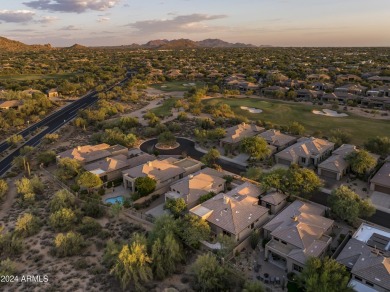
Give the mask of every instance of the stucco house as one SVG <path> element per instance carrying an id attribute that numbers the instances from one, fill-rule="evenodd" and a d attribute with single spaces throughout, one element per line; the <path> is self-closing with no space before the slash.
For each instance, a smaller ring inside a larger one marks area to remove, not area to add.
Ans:
<path id="1" fill-rule="evenodd" d="M 268 209 L 262 206 L 258 205 L 258 199 L 248 194 L 244 195 L 238 193 L 233 190 L 226 194 L 222 193 L 219 194 L 205 202 L 189 210 L 189 213 L 200 217 L 207 221 L 210 226 L 213 233 L 217 235 L 222 234 L 232 237 L 238 242 L 241 242 L 249 236 L 253 230 L 263 225 L 268 219 Z"/>
<path id="2" fill-rule="evenodd" d="M 370 188 L 372 191 L 376 191 L 388 194 L 390 195 L 390 157 L 388 157 L 383 165 L 370 180 Z"/>
<path id="3" fill-rule="evenodd" d="M 189 175 L 171 185 L 169 191 L 165 195 L 165 200 L 183 198 L 187 204 L 188 208 L 192 208 L 196 206 L 199 202 L 200 197 L 209 193 L 213 192 L 217 194 L 225 191 L 226 185 L 226 181 L 223 177 L 223 173 L 222 173 L 210 168 L 204 168 L 204 169 Z"/>
<path id="4" fill-rule="evenodd" d="M 197 161 L 190 158 L 178 159 L 172 157 L 160 160 L 157 159 L 151 160 L 143 164 L 133 167 L 122 172 L 123 177 L 124 187 L 130 189 L 131 193 L 136 191 L 135 182 L 137 178 L 142 177 L 150 177 L 156 180 L 156 190 L 165 189 L 162 191 L 167 191 L 169 186 L 174 182 L 184 177 L 185 176 L 197 171 L 200 170 L 203 164 Z"/>
<path id="5" fill-rule="evenodd" d="M 271 240 L 265 245 L 265 257 L 272 263 L 287 270 L 287 272 L 301 272 L 306 262 L 309 257 L 322 257 L 328 249 L 331 243 L 332 239 L 329 235 L 331 233 L 334 221 L 324 217 L 325 207 L 296 200 L 277 215 L 263 227 L 264 231 L 264 237 Z"/>
<path id="6" fill-rule="evenodd" d="M 272 129 L 270 129 L 266 131 L 259 134 L 258 136 L 264 138 L 267 142 L 270 145 L 275 147 L 276 151 L 280 151 L 284 149 L 289 146 L 293 145 L 297 140 L 297 138 L 296 137 L 287 135 L 282 133 L 278 130 Z"/>
<path id="7" fill-rule="evenodd" d="M 345 266 L 352 276 L 349 284 L 356 292 L 372 292 L 379 291 L 381 292 L 390 291 L 390 231 L 380 226 L 376 226 L 366 223 L 362 223 L 350 240 L 349 240 L 336 259 L 340 263 Z"/>
<path id="8" fill-rule="evenodd" d="M 220 140 L 220 146 L 223 147 L 228 147 L 231 149 L 236 148 L 243 139 L 247 137 L 251 137 L 256 135 L 264 131 L 265 129 L 254 124 L 253 124 L 242 123 L 235 126 L 226 129 L 226 134 L 224 138 Z"/>
<path id="9" fill-rule="evenodd" d="M 304 137 L 299 139 L 298 139 L 297 143 L 281 151 L 275 155 L 276 163 L 286 165 L 290 165 L 294 163 L 302 166 L 317 165 L 322 161 L 326 159 L 334 149 L 334 143 L 330 142 L 326 140 L 312 137 L 308 138 Z"/>
<path id="10" fill-rule="evenodd" d="M 0 103 L 0 110 L 18 109 L 23 103 L 21 100 L 9 100 L 1 102 Z"/>
<path id="11" fill-rule="evenodd" d="M 121 145 L 115 145 L 111 146 L 105 143 L 95 145 L 91 145 L 77 146 L 76 148 L 70 149 L 60 153 L 56 157 L 57 161 L 64 158 L 69 158 L 78 160 L 82 165 L 89 163 L 108 157 L 116 156 L 121 154 L 127 156 L 128 152 L 128 148 Z"/>
<path id="12" fill-rule="evenodd" d="M 349 171 L 350 164 L 344 159 L 351 153 L 357 151 L 356 146 L 348 144 L 344 144 L 340 146 L 340 147 L 333 151 L 332 155 L 324 161 L 318 165 L 318 175 L 321 176 L 334 179 L 339 180 Z"/>
<path id="13" fill-rule="evenodd" d="M 276 191 L 273 191 L 266 194 L 260 198 L 260 204 L 268 209 L 270 214 L 276 214 L 282 209 L 283 209 L 286 204 L 287 195 L 281 193 Z"/>

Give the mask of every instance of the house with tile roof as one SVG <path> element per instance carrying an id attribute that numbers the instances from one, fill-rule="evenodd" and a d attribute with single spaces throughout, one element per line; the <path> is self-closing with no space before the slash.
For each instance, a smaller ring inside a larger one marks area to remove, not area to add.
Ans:
<path id="1" fill-rule="evenodd" d="M 296 200 L 277 215 L 263 227 L 264 231 L 264 237 L 271 240 L 265 245 L 265 256 L 270 262 L 283 268 L 290 272 L 301 272 L 306 262 L 309 257 L 319 257 L 323 256 L 330 246 L 332 239 L 329 235 L 331 233 L 334 221 L 324 217 L 325 207 Z"/>
<path id="2" fill-rule="evenodd" d="M 165 200 L 183 198 L 187 204 L 188 208 L 192 208 L 196 206 L 199 202 L 200 197 L 207 194 L 211 192 L 217 194 L 225 191 L 226 185 L 226 181 L 223 177 L 223 173 L 222 173 L 210 168 L 204 168 L 204 169 L 189 175 L 178 181 L 170 186 L 170 190 L 165 194 Z"/>
<path id="3" fill-rule="evenodd" d="M 370 180 L 370 188 L 372 191 L 376 191 L 388 194 L 390 194 L 390 156 L 389 156 L 383 165 Z"/>
<path id="4" fill-rule="evenodd" d="M 318 175 L 321 176 L 334 179 L 339 180 L 347 173 L 350 167 L 350 163 L 344 159 L 351 153 L 357 151 L 356 146 L 348 144 L 342 144 L 338 149 L 334 150 L 331 156 L 324 161 L 318 165 Z"/>
<path id="5" fill-rule="evenodd" d="M 292 164 L 298 164 L 302 166 L 317 165 L 324 160 L 330 155 L 334 148 L 334 143 L 330 142 L 326 140 L 312 137 L 308 138 L 304 137 L 299 139 L 298 139 L 297 143 L 281 151 L 275 155 L 276 163 L 290 166 Z"/>
<path id="6" fill-rule="evenodd" d="M 272 129 L 270 129 L 266 131 L 259 134 L 258 136 L 264 138 L 267 142 L 270 145 L 275 147 L 276 152 L 284 149 L 289 146 L 293 145 L 297 140 L 297 138 L 296 137 L 287 135 L 282 133 L 278 130 Z"/>
<path id="7" fill-rule="evenodd" d="M 127 156 L 128 148 L 121 145 L 117 145 L 111 146 L 105 143 L 95 145 L 91 145 L 77 146 L 76 148 L 70 149 L 60 153 L 56 157 L 57 161 L 64 158 L 69 158 L 78 160 L 82 165 L 89 163 L 108 157 L 116 156 L 121 154 Z"/>
<path id="8" fill-rule="evenodd" d="M 390 291 L 390 230 L 388 230 L 383 227 L 376 226 L 366 223 L 362 223 L 350 240 L 349 240 L 336 259 L 340 263 L 346 266 L 347 270 L 351 272 L 352 277 L 349 284 L 355 291 L 359 292 Z"/>
<path id="9" fill-rule="evenodd" d="M 23 103 L 22 100 L 9 100 L 1 102 L 0 103 L 0 110 L 18 109 Z"/>
<path id="10" fill-rule="evenodd" d="M 260 198 L 260 204 L 268 209 L 270 214 L 276 214 L 282 209 L 283 209 L 286 204 L 287 195 L 281 193 L 276 191 L 273 191 L 266 194 Z"/>
<path id="11" fill-rule="evenodd" d="M 226 129 L 226 133 L 225 138 L 221 139 L 220 142 L 220 146 L 223 147 L 227 146 L 231 149 L 238 147 L 239 143 L 245 138 L 254 136 L 264 131 L 265 129 L 254 124 L 253 124 L 242 123 L 235 126 Z"/>
<path id="12" fill-rule="evenodd" d="M 185 176 L 197 171 L 200 170 L 203 164 L 190 158 L 178 159 L 171 157 L 161 160 L 157 159 L 151 160 L 145 163 L 128 169 L 122 172 L 123 177 L 124 187 L 130 189 L 131 193 L 136 191 L 135 182 L 138 177 L 148 177 L 152 178 L 156 180 L 156 190 L 164 189 L 164 191 L 167 191 L 169 186 L 174 182 L 181 179 Z"/>
<path id="13" fill-rule="evenodd" d="M 253 230 L 262 226 L 268 219 L 268 209 L 258 204 L 258 199 L 251 195 L 250 193 L 242 194 L 246 192 L 242 188 L 237 191 L 233 189 L 229 192 L 225 194 L 221 193 L 197 206 L 189 210 L 189 213 L 200 217 L 207 221 L 210 226 L 213 233 L 217 235 L 222 234 L 232 237 L 238 242 L 241 242 L 248 238 Z"/>
<path id="14" fill-rule="evenodd" d="M 85 170 L 97 175 L 104 181 L 102 182 L 107 182 L 122 178 L 122 171 L 130 167 L 134 167 L 147 162 L 154 159 L 154 156 L 144 153 L 137 156 L 129 158 L 125 155 L 121 154 L 111 157 L 107 157 L 85 165 L 84 168 Z"/>
<path id="15" fill-rule="evenodd" d="M 362 86 L 359 84 L 346 84 L 335 88 L 334 91 L 336 93 L 349 93 L 357 95 L 364 95 L 367 89 L 367 87 Z"/>

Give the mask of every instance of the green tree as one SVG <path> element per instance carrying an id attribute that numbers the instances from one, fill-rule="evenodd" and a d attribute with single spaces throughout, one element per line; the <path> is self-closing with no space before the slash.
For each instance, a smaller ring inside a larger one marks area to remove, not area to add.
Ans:
<path id="1" fill-rule="evenodd" d="M 41 164 L 41 163 L 46 166 L 50 164 L 51 163 L 56 161 L 56 154 L 55 152 L 51 150 L 49 150 L 42 152 L 38 153 L 37 158 L 38 163 Z"/>
<path id="2" fill-rule="evenodd" d="M 213 254 L 208 253 L 203 255 L 198 256 L 195 262 L 192 266 L 192 270 L 194 274 L 195 278 L 195 286 L 196 290 L 201 291 L 223 291 L 225 279 L 225 270 L 220 264 L 217 259 Z"/>
<path id="3" fill-rule="evenodd" d="M 342 145 L 342 144 L 346 144 L 350 143 L 352 138 L 351 134 L 347 132 L 343 129 L 338 129 L 331 130 L 329 140 L 334 143 L 335 143 L 336 147 L 338 147 Z"/>
<path id="4" fill-rule="evenodd" d="M 158 238 L 154 243 L 152 247 L 152 252 L 151 256 L 152 260 L 152 268 L 155 275 L 157 279 L 161 280 L 174 273 L 177 266 L 183 258 L 182 251 L 180 245 L 172 233 L 168 233 L 165 237 L 163 241 Z"/>
<path id="5" fill-rule="evenodd" d="M 14 135 L 12 136 L 7 139 L 7 143 L 8 143 L 12 146 L 14 147 L 18 145 L 20 143 L 24 141 L 24 140 L 23 136 L 19 135 Z"/>
<path id="6" fill-rule="evenodd" d="M 375 159 L 371 154 L 364 150 L 359 150 L 361 151 L 356 151 L 351 153 L 347 155 L 346 160 L 350 163 L 351 169 L 354 172 L 358 174 L 362 175 L 366 173 L 375 167 L 376 163 Z"/>
<path id="7" fill-rule="evenodd" d="M 42 193 L 44 188 L 43 184 L 38 177 L 37 178 L 36 176 L 31 179 L 24 177 L 21 179 L 16 181 L 15 184 L 17 188 L 17 192 L 20 194 L 35 193 Z"/>
<path id="8" fill-rule="evenodd" d="M 248 154 L 251 158 L 258 159 L 262 159 L 260 160 L 267 158 L 271 154 L 271 150 L 270 150 L 266 141 L 262 138 L 257 136 L 252 136 L 254 137 L 247 137 L 242 140 L 240 144 L 241 151 Z"/>
<path id="9" fill-rule="evenodd" d="M 153 275 L 151 267 L 150 268 L 151 259 L 148 255 L 146 245 L 135 241 L 130 246 L 126 244 L 122 248 L 118 256 L 115 264 L 111 270 L 110 274 L 113 274 L 120 280 L 122 288 L 125 289 L 132 283 L 137 291 L 143 290 L 142 283 L 144 283 L 151 280 Z"/>
<path id="10" fill-rule="evenodd" d="M 242 292 L 264 292 L 265 290 L 262 284 L 258 281 L 246 281 L 243 288 Z"/>
<path id="11" fill-rule="evenodd" d="M 201 161 L 208 166 L 211 166 L 215 164 L 217 160 L 220 156 L 220 152 L 217 149 L 213 148 L 212 147 L 201 159 Z"/>
<path id="12" fill-rule="evenodd" d="M 157 183 L 155 179 L 148 177 L 137 177 L 135 181 L 135 186 L 137 190 L 138 193 L 141 197 L 146 196 L 153 192 L 155 190 Z"/>
<path id="13" fill-rule="evenodd" d="M 73 178 L 82 172 L 82 167 L 79 161 L 75 159 L 67 158 L 63 158 L 59 160 L 58 164 L 59 170 L 58 169 L 58 174 L 61 179 L 68 180 Z"/>
<path id="14" fill-rule="evenodd" d="M 23 242 L 21 238 L 14 232 L 3 232 L 4 228 L 3 226 L 0 226 L 0 254 L 3 255 L 13 255 L 20 254 L 23 250 Z"/>
<path id="15" fill-rule="evenodd" d="M 348 286 L 350 276 L 345 267 L 333 259 L 327 258 L 322 259 L 311 257 L 306 263 L 304 268 L 302 272 L 298 277 L 299 285 L 303 288 L 308 292 L 332 292 L 336 291 L 341 292 L 354 291 L 353 288 Z"/>
<path id="16" fill-rule="evenodd" d="M 15 231 L 16 233 L 26 237 L 33 235 L 39 232 L 40 224 L 38 218 L 30 213 L 24 213 L 23 215 L 19 217 L 16 223 L 15 227 Z"/>
<path id="17" fill-rule="evenodd" d="M 71 231 L 65 234 L 61 233 L 57 235 L 54 242 L 55 248 L 55 252 L 58 257 L 63 257 L 76 255 L 80 254 L 81 250 L 85 247 L 85 242 L 83 236 L 77 233 Z"/>
<path id="18" fill-rule="evenodd" d="M 84 216 L 81 223 L 77 228 L 77 231 L 84 236 L 88 238 L 89 237 L 91 237 L 99 233 L 102 229 L 102 227 L 99 222 L 92 218 L 87 216 Z"/>
<path id="19" fill-rule="evenodd" d="M 72 209 L 75 205 L 75 199 L 74 195 L 65 189 L 64 189 L 57 191 L 52 198 L 49 203 L 49 205 L 51 212 L 55 212 L 63 208 L 67 208 Z"/>
<path id="20" fill-rule="evenodd" d="M 174 219 L 172 215 L 164 214 L 156 219 L 154 223 L 153 230 L 149 233 L 148 240 L 151 246 L 157 239 L 160 239 L 162 243 L 168 234 L 172 234 L 176 235 L 180 234 L 178 221 Z"/>
<path id="21" fill-rule="evenodd" d="M 199 197 L 199 203 L 202 203 L 212 198 L 216 195 L 214 192 L 209 192 L 209 193 L 202 195 Z"/>
<path id="22" fill-rule="evenodd" d="M 194 248 L 198 248 L 201 240 L 206 240 L 209 236 L 211 231 L 210 227 L 207 222 L 203 219 L 191 214 L 187 214 L 180 222 L 180 235 L 182 240 L 188 245 Z"/>
<path id="23" fill-rule="evenodd" d="M 260 180 L 262 176 L 262 169 L 260 168 L 255 167 L 252 167 L 248 168 L 244 175 L 246 177 L 252 180 L 256 181 L 260 181 Z"/>
<path id="24" fill-rule="evenodd" d="M 305 127 L 297 122 L 291 122 L 293 123 L 289 124 L 288 129 L 289 132 L 294 135 L 303 135 L 305 131 Z"/>
<path id="25" fill-rule="evenodd" d="M 164 145 L 173 146 L 176 144 L 176 138 L 173 133 L 169 131 L 166 131 L 162 133 L 158 136 L 158 142 Z"/>
<path id="26" fill-rule="evenodd" d="M 95 174 L 88 171 L 82 173 L 77 180 L 77 183 L 80 187 L 90 189 L 101 186 L 103 183 L 103 182 L 98 175 Z"/>
<path id="27" fill-rule="evenodd" d="M 285 182 L 288 171 L 288 170 L 282 168 L 278 168 L 274 170 L 263 174 L 260 179 L 262 188 L 266 191 L 271 190 L 269 189 L 274 188 L 283 192 L 286 192 L 287 190 L 285 186 Z"/>
<path id="28" fill-rule="evenodd" d="M 168 199 L 165 203 L 164 207 L 170 211 L 175 217 L 178 217 L 183 211 L 187 209 L 187 206 L 185 201 L 183 198 L 180 198 L 176 199 Z"/>
<path id="29" fill-rule="evenodd" d="M 55 229 L 61 231 L 66 231 L 72 228 L 76 222 L 77 218 L 75 212 L 68 208 L 62 208 L 57 211 L 51 214 L 49 218 L 50 225 Z"/>
<path id="30" fill-rule="evenodd" d="M 383 157 L 387 157 L 390 153 L 390 137 L 378 137 L 377 135 L 377 137 L 369 139 L 364 145 L 367 150 L 373 153 L 379 154 Z"/>
<path id="31" fill-rule="evenodd" d="M 296 165 L 291 165 L 287 173 L 287 178 L 286 180 L 288 192 L 290 194 L 307 198 L 309 197 L 310 193 L 320 188 L 323 184 L 322 180 L 319 178 L 313 170 L 305 168 L 301 168 Z"/>
<path id="32" fill-rule="evenodd" d="M 340 219 L 345 220 L 351 223 L 355 222 L 359 216 L 362 217 L 367 217 L 372 216 L 375 210 L 370 201 L 366 200 L 362 200 L 356 193 L 346 186 L 342 186 L 332 191 L 332 192 L 328 199 L 329 205 L 333 213 L 337 215 Z"/>
<path id="33" fill-rule="evenodd" d="M 16 271 L 16 263 L 11 260 L 8 257 L 7 259 L 0 261 L 0 277 L 5 276 L 11 276 L 15 275 Z M 0 283 L 0 287 L 2 284 L 4 283 Z"/>
<path id="34" fill-rule="evenodd" d="M 4 198 L 8 191 L 9 187 L 8 188 L 8 183 L 4 180 L 0 179 L 0 201 Z"/>
<path id="35" fill-rule="evenodd" d="M 115 263 L 119 254 L 121 250 L 121 245 L 115 242 L 114 240 L 110 239 L 106 242 L 106 245 L 103 256 L 103 264 L 107 267 L 111 269 Z"/>

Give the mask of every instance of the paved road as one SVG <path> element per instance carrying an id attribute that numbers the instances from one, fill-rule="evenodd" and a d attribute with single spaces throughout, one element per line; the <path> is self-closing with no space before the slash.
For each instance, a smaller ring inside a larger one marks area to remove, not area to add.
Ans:
<path id="1" fill-rule="evenodd" d="M 183 138 L 177 138 L 177 140 L 180 144 L 180 147 L 172 150 L 158 150 L 161 155 L 181 155 L 184 153 L 193 158 L 198 160 L 205 154 L 195 149 L 195 144 L 193 141 Z M 390 214 L 379 210 L 377 210 L 375 214 L 371 217 L 366 220 L 371 222 L 385 227 L 390 229 Z M 228 171 L 239 175 L 246 170 L 243 166 L 230 162 L 222 160 L 219 160 L 218 163 L 223 169 Z M 329 194 L 319 191 L 312 194 L 311 201 L 322 205 L 327 206 L 327 201 Z M 149 152 L 154 150 L 154 146 L 157 142 L 157 139 L 154 139 L 147 141 L 140 145 L 140 149 L 145 152 Z"/>
<path id="2" fill-rule="evenodd" d="M 24 144 L 24 145 L 33 146 L 37 146 L 41 141 L 41 140 L 46 134 L 54 132 L 67 123 L 76 117 L 79 110 L 83 109 L 95 103 L 98 99 L 96 91 L 92 91 L 94 92 L 89 93 L 78 100 L 63 108 L 45 118 L 28 128 L 19 133 L 25 137 L 31 132 L 38 128 L 42 128 L 46 127 L 47 128 Z M 0 162 L 0 177 L 10 168 L 12 163 L 13 159 L 19 155 L 19 149 L 6 157 Z M 115 86 L 119 84 L 123 83 L 129 79 L 127 77 L 119 83 L 113 85 L 105 91 L 111 90 Z M 0 144 L 0 153 L 4 149 L 8 149 L 8 145 L 5 143 Z"/>

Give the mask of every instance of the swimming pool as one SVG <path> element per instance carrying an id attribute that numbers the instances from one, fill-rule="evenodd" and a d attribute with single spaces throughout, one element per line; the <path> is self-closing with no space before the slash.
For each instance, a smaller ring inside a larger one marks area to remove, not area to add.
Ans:
<path id="1" fill-rule="evenodd" d="M 106 199 L 105 200 L 106 203 L 110 203 L 113 204 L 118 203 L 123 204 L 123 197 L 121 196 L 116 196 L 118 197 L 114 197 Z"/>

